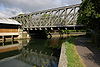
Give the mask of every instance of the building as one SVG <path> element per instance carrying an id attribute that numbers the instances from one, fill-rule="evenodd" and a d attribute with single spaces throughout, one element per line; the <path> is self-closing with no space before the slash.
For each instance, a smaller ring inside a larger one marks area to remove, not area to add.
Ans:
<path id="1" fill-rule="evenodd" d="M 0 40 L 5 40 L 6 38 L 10 38 L 14 39 L 14 37 L 18 37 L 19 35 L 19 31 L 21 24 L 15 20 L 11 19 L 6 19 L 8 18 L 4 19 L 6 18 L 0 18 Z"/>

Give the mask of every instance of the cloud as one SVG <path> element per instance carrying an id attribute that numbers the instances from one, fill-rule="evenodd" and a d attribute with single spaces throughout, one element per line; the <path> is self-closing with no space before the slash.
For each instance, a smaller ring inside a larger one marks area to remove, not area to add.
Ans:
<path id="1" fill-rule="evenodd" d="M 41 10 L 53 8 L 63 6 L 68 4 L 68 5 L 72 3 L 73 4 L 79 3 L 81 1 L 79 0 L 0 0 L 0 14 L 1 16 L 5 16 L 9 17 L 10 16 L 14 16 L 18 14 L 19 13 L 26 13 L 30 12 L 39 11 Z"/>
<path id="2" fill-rule="evenodd" d="M 4 10 L 0 11 L 0 17 L 9 18 L 10 17 L 17 16 L 19 14 L 23 14 L 25 12 L 23 12 L 18 8 L 7 8 Z"/>
<path id="3" fill-rule="evenodd" d="M 81 0 L 62 0 L 64 6 L 65 5 L 70 5 L 79 4 L 83 1 Z"/>
<path id="4" fill-rule="evenodd" d="M 21 10 L 25 12 L 29 11 L 30 11 L 30 12 L 39 10 L 44 9 L 55 7 L 61 6 L 61 0 L 0 0 L 0 4 L 3 4 L 5 7 L 10 8 L 18 8 L 23 9 Z"/>

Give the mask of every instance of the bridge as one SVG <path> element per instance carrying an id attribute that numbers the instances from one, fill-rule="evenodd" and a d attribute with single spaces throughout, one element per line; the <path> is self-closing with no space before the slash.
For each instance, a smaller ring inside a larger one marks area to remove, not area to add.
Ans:
<path id="1" fill-rule="evenodd" d="M 80 4 L 77 4 L 75 5 L 66 6 L 62 7 L 56 8 L 40 11 L 34 12 L 27 14 L 21 14 L 15 17 L 10 18 L 10 19 L 14 19 L 21 23 L 22 25 L 22 29 L 25 30 L 46 30 L 51 29 L 51 30 L 55 29 L 59 29 L 57 30 L 62 29 L 66 29 L 64 30 L 71 29 L 80 29 L 84 26 L 82 25 L 77 25 L 78 9 L 79 11 Z"/>

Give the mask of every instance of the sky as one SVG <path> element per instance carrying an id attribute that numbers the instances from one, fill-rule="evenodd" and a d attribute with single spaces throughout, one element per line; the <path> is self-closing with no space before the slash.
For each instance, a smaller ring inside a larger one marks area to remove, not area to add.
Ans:
<path id="1" fill-rule="evenodd" d="M 81 3 L 81 0 L 0 0 L 0 17 L 7 18 L 19 15 L 20 14 L 22 14 L 34 12 L 44 10 L 54 8 L 65 6 L 79 4 Z"/>

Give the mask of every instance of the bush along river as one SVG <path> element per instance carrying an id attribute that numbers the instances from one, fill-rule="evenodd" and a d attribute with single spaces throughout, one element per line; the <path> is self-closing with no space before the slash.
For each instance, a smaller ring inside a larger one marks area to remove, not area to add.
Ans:
<path id="1" fill-rule="evenodd" d="M 33 39 L 33 38 L 29 40 L 28 39 L 20 40 L 12 42 L 0 43 L 0 67 L 58 67 L 59 57 L 60 55 L 61 45 L 65 40 L 67 38 L 60 38 L 54 37 L 50 39 L 39 39 L 37 38 Z"/>

